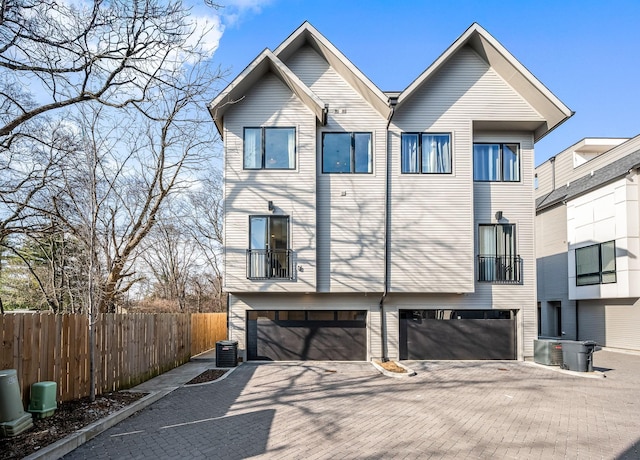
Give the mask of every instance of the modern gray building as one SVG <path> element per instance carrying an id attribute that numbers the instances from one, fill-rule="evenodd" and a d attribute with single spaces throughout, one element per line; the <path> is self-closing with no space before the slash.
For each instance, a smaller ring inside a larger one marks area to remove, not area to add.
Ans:
<path id="1" fill-rule="evenodd" d="M 640 350 L 640 243 L 639 198 L 640 136 L 630 139 L 586 138 L 536 167 L 536 245 L 538 276 L 539 333 L 543 336 L 596 341 L 599 345 L 619 349 Z"/>

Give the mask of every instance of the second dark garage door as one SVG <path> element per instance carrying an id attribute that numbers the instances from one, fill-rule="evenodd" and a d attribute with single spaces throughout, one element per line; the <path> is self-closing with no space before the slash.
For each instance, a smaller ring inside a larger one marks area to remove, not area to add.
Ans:
<path id="1" fill-rule="evenodd" d="M 329 360 L 362 361 L 366 360 L 366 311 L 300 311 L 271 310 L 267 311 L 247 311 L 247 354 L 249 360 L 271 360 L 275 361 L 298 360 Z"/>
<path id="2" fill-rule="evenodd" d="M 516 328 L 514 311 L 508 310 L 400 310 L 400 359 L 437 360 L 489 360 L 516 359 Z"/>

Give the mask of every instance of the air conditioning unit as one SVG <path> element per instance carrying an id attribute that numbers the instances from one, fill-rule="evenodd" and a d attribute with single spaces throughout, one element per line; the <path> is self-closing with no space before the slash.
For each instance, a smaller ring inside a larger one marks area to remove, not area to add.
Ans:
<path id="1" fill-rule="evenodd" d="M 534 341 L 534 361 L 537 363 L 547 365 L 561 366 L 563 363 L 562 342 L 560 340 L 548 339 L 538 339 Z"/>

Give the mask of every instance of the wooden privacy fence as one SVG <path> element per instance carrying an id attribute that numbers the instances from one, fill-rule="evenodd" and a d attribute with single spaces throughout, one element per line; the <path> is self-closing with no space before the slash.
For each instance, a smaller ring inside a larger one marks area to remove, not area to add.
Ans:
<path id="1" fill-rule="evenodd" d="M 97 314 L 95 327 L 96 337 L 95 369 L 96 373 L 96 393 L 102 393 L 129 388 L 187 362 L 194 355 L 215 347 L 215 342 L 227 338 L 227 317 L 226 313 L 170 314 Z M 0 369 L 17 369 L 23 400 L 27 405 L 30 385 L 39 381 L 57 381 L 58 401 L 66 401 L 88 396 L 90 387 L 89 370 L 89 316 L 82 314 L 20 313 L 0 315 Z"/>

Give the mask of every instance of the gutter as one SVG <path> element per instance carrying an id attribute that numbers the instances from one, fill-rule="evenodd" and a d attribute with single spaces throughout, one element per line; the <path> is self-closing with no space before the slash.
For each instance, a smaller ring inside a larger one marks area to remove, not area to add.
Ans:
<path id="1" fill-rule="evenodd" d="M 397 103 L 397 97 L 388 99 L 391 110 L 388 118 L 385 133 L 386 157 L 385 173 L 384 210 L 384 274 L 383 293 L 380 299 L 379 304 L 381 323 L 381 362 L 388 362 L 386 342 L 386 322 L 385 317 L 384 302 L 387 296 L 389 287 L 389 238 L 390 232 L 389 209 L 390 205 L 389 201 L 390 191 L 390 165 L 389 132 L 389 127 L 394 114 Z"/>

